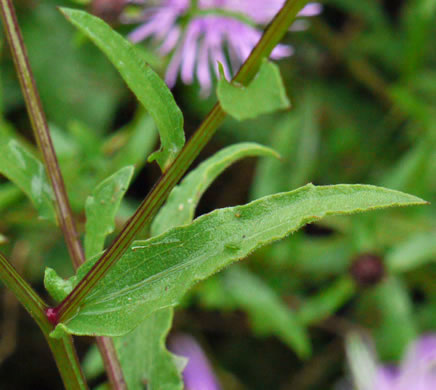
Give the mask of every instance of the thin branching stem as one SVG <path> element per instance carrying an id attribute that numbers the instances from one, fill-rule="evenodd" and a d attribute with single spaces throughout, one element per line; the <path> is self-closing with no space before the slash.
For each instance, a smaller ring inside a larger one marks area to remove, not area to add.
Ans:
<path id="1" fill-rule="evenodd" d="M 52 186 L 55 197 L 55 204 L 57 219 L 63 233 L 73 265 L 77 269 L 85 260 L 83 249 L 78 234 L 60 168 L 51 138 L 47 121 L 29 62 L 27 52 L 18 23 L 13 4 L 11 0 L 0 0 L 0 9 L 12 55 L 23 93 L 35 137 L 43 157 L 45 167 Z M 108 338 L 101 338 L 97 341 L 112 387 L 116 390 L 127 390 L 121 368 L 112 340 Z M 71 343 L 71 349 L 66 345 L 58 349 L 61 351 L 68 352 L 68 356 L 76 356 L 72 351 L 74 348 Z M 45 334 L 52 349 L 50 338 Z"/>
<path id="2" fill-rule="evenodd" d="M 53 189 L 56 201 L 55 203 L 58 222 L 61 228 L 72 260 L 76 267 L 83 263 L 84 259 L 84 255 L 77 232 L 70 205 L 62 176 L 49 131 L 48 125 L 30 65 L 28 59 L 27 52 L 18 23 L 13 5 L 11 0 L 0 0 L 0 10 L 12 56 L 23 93 L 32 127 L 39 149 L 42 153 L 45 167 Z"/>
<path id="3" fill-rule="evenodd" d="M 49 335 L 53 329 L 53 325 L 48 319 L 45 313 L 48 306 L 46 304 L 23 278 L 19 274 L 16 270 L 2 254 L 0 254 L 0 279 L 4 284 L 15 296 L 35 321 L 43 332 L 55 359 L 57 365 L 66 389 L 69 390 L 87 390 L 88 388 L 83 374 L 70 336 L 65 336 L 60 339 L 51 338 Z"/>

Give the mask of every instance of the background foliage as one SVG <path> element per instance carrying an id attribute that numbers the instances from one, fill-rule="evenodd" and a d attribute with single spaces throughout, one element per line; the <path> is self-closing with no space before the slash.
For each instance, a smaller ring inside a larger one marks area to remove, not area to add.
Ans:
<path id="1" fill-rule="evenodd" d="M 432 42 L 436 32 L 436 2 L 432 0 L 376 1 L 328 0 L 323 15 L 312 22 L 309 31 L 289 34 L 286 39 L 296 47 L 296 55 L 279 63 L 293 108 L 288 112 L 269 114 L 242 123 L 229 118 L 200 158 L 204 160 L 222 147 L 238 142 L 258 142 L 280 152 L 281 160 L 268 157 L 242 160 L 222 173 L 199 200 L 196 216 L 220 207 L 233 206 L 277 192 L 288 191 L 310 182 L 320 185 L 343 183 L 376 184 L 411 193 L 432 202 L 432 206 L 374 212 L 349 218 L 333 217 L 311 225 L 281 241 L 257 251 L 244 262 L 194 286 L 176 311 L 172 329 L 193 333 L 209 354 L 225 389 L 334 389 L 346 376 L 343 340 L 346 332 L 357 327 L 370 330 L 380 356 L 387 361 L 396 362 L 409 341 L 436 328 L 435 260 L 436 256 L 436 179 L 436 47 Z M 133 182 L 121 204 L 114 228 L 117 232 L 159 176 L 157 163 L 146 163 L 147 157 L 156 149 L 157 131 L 152 120 L 144 113 L 104 55 L 66 22 L 55 6 L 72 6 L 67 2 L 47 0 L 43 2 L 22 0 L 16 3 L 29 55 L 48 117 L 74 211 L 79 217 L 79 231 L 85 232 L 85 201 L 89 195 L 100 196 L 95 186 L 117 171 L 123 183 L 129 180 L 131 172 L 118 170 L 128 165 L 135 165 Z M 47 201 L 52 196 L 43 189 L 40 202 L 33 207 L 18 188 L 2 177 L 0 184 L 0 248 L 43 294 L 43 272 L 46 266 L 56 269 L 63 278 L 73 274 L 60 233 L 49 223 L 54 214 Z M 4 290 L 0 348 L 0 387 L 23 389 L 56 389 L 61 387 L 52 359 L 38 330 Z M 32 156 L 36 154 L 25 109 L 4 38 L 0 34 L 0 158 L 7 156 L 10 137 L 18 137 L 17 147 L 37 172 L 41 171 Z M 200 99 L 197 86 L 176 85 L 175 98 L 184 113 L 186 131 L 189 136 L 217 98 Z M 368 253 L 383 261 L 382 277 L 369 287 L 357 282 L 351 266 Z M 164 61 L 153 56 L 150 46 L 141 51 L 156 71 L 163 73 Z M 95 384 L 100 383 L 98 363 L 87 354 L 87 368 Z M 172 313 L 160 312 L 155 321 L 168 328 Z M 83 354 L 88 351 L 90 340 L 84 339 L 79 346 Z M 89 248 L 89 257 L 102 248 Z M 27 375 L 17 375 L 25 364 Z M 45 356 L 43 365 L 34 356 Z M 119 32 L 127 32 L 126 26 L 118 26 Z"/>

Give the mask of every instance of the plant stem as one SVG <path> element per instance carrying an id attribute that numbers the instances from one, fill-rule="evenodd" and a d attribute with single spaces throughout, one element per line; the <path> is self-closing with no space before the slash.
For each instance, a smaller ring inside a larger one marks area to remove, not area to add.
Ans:
<path id="1" fill-rule="evenodd" d="M 51 138 L 47 121 L 29 62 L 27 52 L 18 23 L 13 4 L 11 0 L 0 0 L 0 9 L 12 55 L 23 93 L 32 126 L 39 149 L 42 153 L 45 165 L 56 199 L 55 206 L 58 221 L 64 236 L 73 265 L 77 269 L 85 260 L 83 249 L 77 231 L 62 175 Z M 112 340 L 108 338 L 96 338 L 105 364 L 112 387 L 116 390 L 126 390 L 125 382 Z M 67 348 L 69 343 L 64 343 L 60 351 L 70 352 L 75 347 Z M 52 349 L 58 348 L 44 332 Z"/>
<path id="2" fill-rule="evenodd" d="M 49 321 L 45 313 L 48 306 L 44 302 L 32 288 L 18 273 L 0 252 L 0 278 L 7 288 L 14 293 L 15 296 L 38 325 L 44 334 L 53 354 L 64 384 L 65 388 L 69 390 L 87 390 L 86 381 L 81 370 L 75 350 L 70 337 L 65 337 L 61 339 L 55 339 L 48 336 L 53 329 L 53 325 Z"/>
<path id="3" fill-rule="evenodd" d="M 43 330 L 50 332 L 52 328 L 46 317 L 45 312 L 47 306 L 45 303 L 32 288 L 18 273 L 5 257 L 0 252 L 0 278 L 7 288 L 13 292 L 15 296 L 24 307 Z"/>
<path id="4" fill-rule="evenodd" d="M 108 271 L 126 251 L 139 231 L 151 221 L 171 191 L 187 170 L 194 160 L 212 137 L 227 116 L 218 102 L 169 168 L 156 184 L 114 241 L 88 273 L 65 299 L 54 310 L 58 322 L 66 321 L 74 315 L 83 300 Z M 308 0 L 288 0 L 269 26 L 260 41 L 233 80 L 244 85 L 248 84 L 256 74 L 264 58 L 268 57 L 287 31 L 300 10 L 307 4 Z"/>
<path id="5" fill-rule="evenodd" d="M 56 200 L 55 204 L 58 222 L 61 228 L 72 260 L 77 268 L 84 260 L 84 255 L 77 232 L 61 172 L 51 139 L 47 122 L 30 65 L 28 59 L 27 53 L 19 27 L 12 0 L 0 0 L 0 10 L 10 48 L 26 104 L 35 137 L 39 148 L 42 153 L 45 166 L 53 188 Z"/>
<path id="6" fill-rule="evenodd" d="M 119 390 L 123 389 L 127 390 L 127 386 L 123 374 L 122 369 L 120 365 L 115 347 L 113 341 L 110 337 L 96 337 L 97 345 L 101 354 L 107 375 L 110 383 L 111 383 L 113 390 Z"/>

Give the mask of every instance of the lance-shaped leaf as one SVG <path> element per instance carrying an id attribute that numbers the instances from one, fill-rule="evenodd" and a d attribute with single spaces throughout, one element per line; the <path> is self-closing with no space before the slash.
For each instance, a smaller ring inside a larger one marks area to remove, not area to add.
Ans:
<path id="1" fill-rule="evenodd" d="M 405 241 L 398 244 L 387 253 L 386 260 L 389 269 L 394 272 L 401 272 L 410 271 L 436 259 L 436 232 L 431 232 L 419 233 L 412 236 Z"/>
<path id="2" fill-rule="evenodd" d="M 173 308 L 165 308 L 155 312 L 144 321 L 132 332 L 122 337 L 117 337 L 113 339 L 121 362 L 127 385 L 129 390 L 142 390 L 145 382 L 148 390 L 183 390 L 183 385 L 180 370 L 184 365 L 184 359 L 174 355 L 167 350 L 165 346 L 166 337 L 171 327 L 173 315 Z"/>
<path id="3" fill-rule="evenodd" d="M 149 388 L 155 388 L 159 385 L 168 390 L 175 390 L 183 388 L 181 378 L 174 361 L 174 355 L 167 351 L 165 347 L 165 339 L 170 328 L 173 312 L 173 308 L 165 308 L 154 313 L 146 318 L 136 329 L 124 336 L 114 339 L 126 380 L 130 388 L 137 389 L 146 378 Z M 194 216 L 195 209 L 203 193 L 221 172 L 233 163 L 245 157 L 260 155 L 269 155 L 278 156 L 272 150 L 253 143 L 243 143 L 225 148 L 201 164 L 186 177 L 179 186 L 175 187 L 170 195 L 168 200 L 153 223 L 151 231 L 153 236 L 161 233 L 173 227 L 191 222 Z M 135 363 L 131 365 L 131 356 L 136 356 Z"/>
<path id="4" fill-rule="evenodd" d="M 361 297 L 361 301 L 357 305 L 364 309 L 362 321 L 369 320 L 381 358 L 388 360 L 395 360 L 400 358 L 403 354 L 407 345 L 418 336 L 418 330 L 411 297 L 407 287 L 398 278 L 392 277 L 386 280 L 371 291 L 368 291 L 367 295 Z"/>
<path id="5" fill-rule="evenodd" d="M 256 77 L 247 87 L 226 81 L 222 65 L 220 63 L 220 70 L 221 78 L 218 84 L 217 93 L 218 98 L 224 111 L 233 117 L 238 120 L 244 120 L 254 118 L 260 115 L 274 112 L 278 110 L 290 108 L 291 104 L 286 94 L 285 88 L 283 84 L 278 66 L 266 60 L 262 65 Z"/>
<path id="6" fill-rule="evenodd" d="M 141 110 L 130 124 L 123 129 L 114 134 L 106 144 L 107 146 L 111 143 L 112 139 L 117 146 L 121 143 L 121 148 L 114 156 L 110 164 L 110 171 L 112 172 L 132 164 L 135 168 L 136 173 L 139 172 L 142 167 L 145 163 L 149 155 L 152 151 L 156 143 L 158 135 L 154 122 L 150 115 Z M 111 153 L 110 148 L 108 146 L 105 151 Z"/>
<path id="7" fill-rule="evenodd" d="M 169 196 L 167 201 L 153 222 L 151 231 L 153 236 L 162 233 L 170 228 L 191 222 L 194 217 L 195 209 L 201 197 L 210 185 L 224 170 L 237 161 L 243 158 L 253 156 L 269 156 L 280 157 L 273 150 L 255 143 L 242 143 L 230 146 L 220 151 L 210 158 L 202 163 L 198 167 L 185 177 L 181 184 L 175 187 Z"/>
<path id="8" fill-rule="evenodd" d="M 34 205 L 38 212 L 41 218 L 55 220 L 55 215 L 53 203 L 54 197 L 52 190 L 47 178 L 44 166 L 39 159 L 32 154 L 6 131 L 0 128 L 0 173 L 14 183 L 24 192 Z"/>
<path id="9" fill-rule="evenodd" d="M 167 308 L 157 311 L 148 317 L 133 331 L 124 336 L 112 338 L 120 361 L 128 390 L 143 390 L 146 382 L 148 390 L 183 390 L 183 384 L 180 372 L 186 364 L 186 359 L 173 354 L 166 349 L 165 343 L 166 337 L 171 327 L 173 316 L 173 308 Z M 83 363 L 84 372 L 88 378 L 92 379 L 104 373 L 104 366 L 98 349 L 94 346 L 88 352 Z"/>
<path id="10" fill-rule="evenodd" d="M 235 305 L 248 313 L 255 331 L 261 335 L 268 335 L 272 334 L 276 335 L 291 348 L 301 357 L 309 357 L 311 350 L 309 338 L 305 328 L 300 324 L 293 311 L 285 305 L 285 304 L 275 292 L 257 276 L 241 267 L 235 266 L 226 271 L 223 276 L 223 282 L 226 294 Z"/>
<path id="11" fill-rule="evenodd" d="M 85 252 L 87 260 L 102 251 L 104 247 L 105 238 L 115 230 L 115 217 L 123 197 L 126 192 L 134 171 L 133 167 L 129 166 L 121 169 L 98 185 L 94 190 L 91 196 L 88 197 L 85 205 L 86 219 Z"/>
<path id="12" fill-rule="evenodd" d="M 275 193 L 297 188 L 311 181 L 314 170 L 318 159 L 320 135 L 317 116 L 316 112 L 317 108 L 317 103 L 313 93 L 307 93 L 302 104 L 290 113 L 285 115 L 272 130 L 272 136 L 270 146 L 282 156 L 281 160 L 276 160 L 264 158 L 260 160 L 257 166 L 255 178 L 252 188 L 252 198 L 254 199 Z"/>
<path id="13" fill-rule="evenodd" d="M 319 294 L 311 297 L 303 302 L 300 309 L 297 314 L 300 323 L 306 325 L 312 325 L 325 319 L 332 315 L 342 306 L 351 299 L 355 291 L 355 287 L 353 281 L 348 277 L 342 277 L 333 283 Z"/>
<path id="14" fill-rule="evenodd" d="M 117 69 L 129 87 L 153 118 L 157 126 L 161 139 L 161 149 L 150 156 L 149 161 L 157 160 L 163 171 L 170 164 L 183 146 L 185 141 L 183 126 L 183 116 L 166 84 L 152 69 L 149 65 L 145 63 L 143 55 L 133 45 L 100 19 L 83 11 L 63 8 L 62 11 L 69 21 L 90 39 L 102 50 Z"/>
<path id="15" fill-rule="evenodd" d="M 70 318 L 56 327 L 53 336 L 59 336 L 63 330 L 77 335 L 100 335 L 115 336 L 124 334 L 132 330 L 148 316 L 159 309 L 175 305 L 183 295 L 193 284 L 210 276 L 232 262 L 242 259 L 261 246 L 282 238 L 304 225 L 330 215 L 347 214 L 396 206 L 426 204 L 422 199 L 399 192 L 367 185 L 342 185 L 317 187 L 310 184 L 297 190 L 265 197 L 243 206 L 220 209 L 196 219 L 192 224 L 174 228 L 163 234 L 144 241 L 135 241 L 124 255 L 83 301 L 78 311 Z M 78 271 L 78 279 L 83 278 L 92 266 L 93 260 L 84 264 Z"/>

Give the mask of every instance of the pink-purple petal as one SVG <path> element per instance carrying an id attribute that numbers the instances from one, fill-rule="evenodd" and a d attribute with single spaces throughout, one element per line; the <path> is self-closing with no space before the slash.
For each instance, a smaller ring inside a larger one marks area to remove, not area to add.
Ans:
<path id="1" fill-rule="evenodd" d="M 217 63 L 221 61 L 227 78 L 231 78 L 229 62 L 234 74 L 248 57 L 254 47 L 260 39 L 262 34 L 260 30 L 241 21 L 230 17 L 211 15 L 196 16 L 183 27 L 179 23 L 180 18 L 185 16 L 191 6 L 191 0 L 161 0 L 159 4 L 145 10 L 143 14 L 144 23 L 130 34 L 129 38 L 135 43 L 148 38 L 159 44 L 159 52 L 164 55 L 173 52 L 171 59 L 166 72 L 166 82 L 171 88 L 176 83 L 179 73 L 183 83 L 190 84 L 197 78 L 203 95 L 209 94 L 212 86 L 212 69 L 217 74 L 218 70 Z M 220 8 L 231 11 L 245 14 L 258 24 L 267 24 L 284 4 L 285 0 L 198 0 L 199 9 Z M 287 45 L 278 45 L 272 53 L 271 58 L 279 59 L 287 57 L 293 54 L 293 48 Z M 309 3 L 298 16 L 313 16 L 321 12 L 321 6 L 317 3 Z M 300 26 L 295 24 L 294 29 Z"/>
<path id="2" fill-rule="evenodd" d="M 193 337 L 185 334 L 177 334 L 170 339 L 169 348 L 174 354 L 188 358 L 188 362 L 182 374 L 185 387 L 185 390 L 220 390 L 220 387 L 207 358 L 205 354 L 200 346 Z"/>

